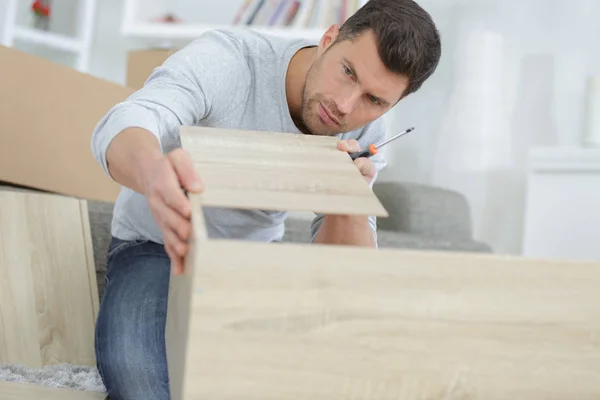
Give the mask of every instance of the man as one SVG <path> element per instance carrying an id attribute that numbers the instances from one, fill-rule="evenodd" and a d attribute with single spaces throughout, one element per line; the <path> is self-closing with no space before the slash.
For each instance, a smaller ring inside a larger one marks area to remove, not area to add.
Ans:
<path id="1" fill-rule="evenodd" d="M 96 327 L 96 352 L 99 371 L 112 399 L 169 399 L 169 392 L 164 337 L 170 272 L 181 273 L 190 233 L 190 204 L 181 187 L 191 192 L 202 191 L 202 177 L 195 173 L 188 154 L 181 149 L 177 130 L 180 125 L 198 125 L 236 129 L 284 132 L 292 134 L 338 135 L 340 151 L 355 151 L 386 136 L 382 116 L 401 99 L 419 89 L 437 67 L 441 52 L 439 35 L 429 15 L 411 0 L 371 0 L 338 29 L 335 25 L 329 28 L 317 44 L 306 40 L 274 38 L 249 31 L 226 30 L 207 33 L 174 54 L 153 72 L 143 87 L 122 103 L 115 105 L 99 123 L 93 133 L 92 151 L 108 175 L 124 186 L 115 205 L 112 229 L 113 241 L 108 252 L 106 286 Z M 283 234 L 284 213 L 211 208 L 204 211 L 209 236 L 264 241 L 280 241 Z M 313 242 L 377 246 L 375 218 L 339 215 L 317 215 L 312 224 Z M 370 185 L 385 163 L 380 154 L 370 159 L 357 159 L 355 164 Z"/>

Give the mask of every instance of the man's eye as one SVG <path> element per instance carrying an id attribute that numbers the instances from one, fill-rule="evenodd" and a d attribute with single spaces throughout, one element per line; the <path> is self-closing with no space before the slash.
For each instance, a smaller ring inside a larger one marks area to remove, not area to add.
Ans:
<path id="1" fill-rule="evenodd" d="M 375 104 L 379 104 L 379 99 L 373 96 L 369 96 L 369 100 L 373 103 Z"/>

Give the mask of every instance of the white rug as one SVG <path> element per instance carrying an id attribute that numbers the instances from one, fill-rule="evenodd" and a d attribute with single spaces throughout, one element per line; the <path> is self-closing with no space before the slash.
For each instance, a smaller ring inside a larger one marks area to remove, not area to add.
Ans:
<path id="1" fill-rule="evenodd" d="M 106 390 L 97 369 L 93 367 L 76 366 L 63 364 L 47 366 L 39 369 L 35 369 L 16 365 L 0 365 L 0 380 L 24 383 L 30 383 L 37 384 L 49 387 L 68 388 L 90 391 L 100 392 L 104 393 Z"/>

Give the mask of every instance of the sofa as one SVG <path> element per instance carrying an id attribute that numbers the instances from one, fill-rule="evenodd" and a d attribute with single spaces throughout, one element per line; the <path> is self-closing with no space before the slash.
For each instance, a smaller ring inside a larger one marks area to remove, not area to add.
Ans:
<path id="1" fill-rule="evenodd" d="M 473 239 L 471 215 L 469 205 L 465 197 L 454 191 L 422 184 L 401 182 L 381 181 L 374 184 L 373 190 L 390 215 L 386 218 L 377 218 L 377 234 L 379 247 L 384 248 L 388 247 L 399 248 L 429 250 L 479 252 L 492 252 L 491 246 Z M 291 218 L 286 221 L 284 241 L 295 242 L 310 242 L 310 219 Z"/>

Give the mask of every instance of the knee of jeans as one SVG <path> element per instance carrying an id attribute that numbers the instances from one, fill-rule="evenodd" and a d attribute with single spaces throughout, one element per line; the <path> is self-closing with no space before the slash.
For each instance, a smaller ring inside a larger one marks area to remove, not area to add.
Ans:
<path id="1" fill-rule="evenodd" d="M 154 357 L 143 351 L 137 351 L 131 348 L 118 349 L 108 350 L 98 360 L 98 368 L 110 399 L 115 400 L 123 399 L 132 400 L 152 399 L 159 400 L 170 400 L 167 366 L 166 361 L 161 357 Z"/>
<path id="2" fill-rule="evenodd" d="M 122 318 L 104 319 L 104 322 L 96 327 L 96 359 L 98 369 L 111 400 L 126 399 L 130 400 L 145 399 L 169 400 L 168 370 L 164 340 L 160 340 L 165 331 L 160 328 L 162 319 L 141 321 L 136 321 L 133 317 L 130 324 Z M 124 310 L 116 308 L 112 310 L 118 312 Z"/>

